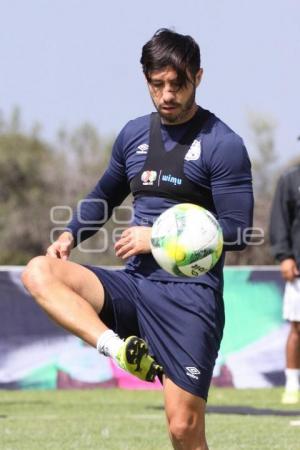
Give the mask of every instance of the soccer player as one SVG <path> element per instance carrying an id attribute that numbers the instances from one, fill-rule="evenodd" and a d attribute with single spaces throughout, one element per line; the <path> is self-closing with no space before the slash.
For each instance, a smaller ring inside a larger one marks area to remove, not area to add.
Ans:
<path id="1" fill-rule="evenodd" d="M 299 198 L 300 176 L 300 166 L 297 165 L 283 174 L 278 182 L 272 205 L 270 225 L 270 235 L 271 249 L 274 256 L 280 263 L 280 269 L 282 277 L 286 282 L 283 303 L 283 318 L 291 323 L 286 345 L 286 362 L 285 377 L 286 375 L 285 388 L 282 397 L 282 404 L 296 404 L 299 400 L 300 373 L 300 270 L 300 226 L 299 221 L 300 209 Z"/>
<path id="2" fill-rule="evenodd" d="M 59 324 L 116 361 L 119 366 L 141 378 L 152 381 L 158 374 L 162 380 L 169 435 L 174 449 L 195 450 L 207 450 L 204 415 L 208 392 L 224 326 L 223 277 L 224 251 L 217 265 L 209 272 L 196 278 L 175 277 L 162 270 L 153 259 L 150 249 L 151 226 L 159 214 L 176 203 L 189 202 L 201 205 L 213 213 L 222 227 L 226 250 L 239 250 L 245 248 L 244 233 L 252 224 L 253 200 L 250 162 L 242 139 L 212 113 L 196 104 L 195 95 L 203 74 L 200 62 L 200 49 L 192 37 L 161 28 L 142 48 L 141 62 L 146 81 L 156 112 L 130 121 L 120 132 L 113 147 L 110 163 L 105 173 L 74 214 L 68 229 L 47 249 L 47 255 L 33 259 L 24 271 L 23 282 L 42 308 Z M 89 266 L 81 266 L 67 260 L 72 248 L 98 230 L 99 224 L 131 191 L 133 195 L 134 221 L 115 244 L 116 256 L 128 261 L 124 270 L 110 270 Z M 170 179 L 179 181 L 171 184 Z"/>

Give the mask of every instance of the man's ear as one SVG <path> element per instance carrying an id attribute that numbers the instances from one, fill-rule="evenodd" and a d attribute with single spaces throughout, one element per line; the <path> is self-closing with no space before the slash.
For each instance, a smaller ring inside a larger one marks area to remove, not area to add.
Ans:
<path id="1" fill-rule="evenodd" d="M 195 79 L 195 86 L 198 87 L 202 79 L 203 74 L 203 70 L 201 67 L 196 74 Z"/>

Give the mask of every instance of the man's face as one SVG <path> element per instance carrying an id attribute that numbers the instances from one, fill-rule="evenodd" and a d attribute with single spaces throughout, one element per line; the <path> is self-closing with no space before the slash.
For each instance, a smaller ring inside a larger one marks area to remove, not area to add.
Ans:
<path id="1" fill-rule="evenodd" d="M 161 116 L 163 123 L 174 125 L 186 122 L 195 114 L 197 107 L 195 100 L 196 89 L 201 80 L 202 74 L 202 69 L 200 69 L 193 80 L 189 74 L 189 76 L 186 85 L 180 86 L 178 82 L 176 71 L 172 67 L 168 66 L 160 70 L 155 70 L 149 74 L 148 85 L 150 94 L 155 107 Z"/>

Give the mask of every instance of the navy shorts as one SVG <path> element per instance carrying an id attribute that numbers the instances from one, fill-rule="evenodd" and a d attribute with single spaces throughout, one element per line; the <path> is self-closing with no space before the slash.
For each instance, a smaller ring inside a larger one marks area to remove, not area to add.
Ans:
<path id="1" fill-rule="evenodd" d="M 224 323 L 224 306 L 222 296 L 209 286 L 196 283 L 154 281 L 146 278 L 139 274 L 124 270 L 110 270 L 92 266 L 85 266 L 97 275 L 104 287 L 105 293 L 105 302 L 100 317 L 108 327 L 113 329 L 123 338 L 133 335 L 138 335 L 147 341 L 150 352 L 158 363 L 162 365 L 165 373 L 173 382 L 185 390 L 206 400 L 212 376 L 214 366 L 222 338 Z"/>

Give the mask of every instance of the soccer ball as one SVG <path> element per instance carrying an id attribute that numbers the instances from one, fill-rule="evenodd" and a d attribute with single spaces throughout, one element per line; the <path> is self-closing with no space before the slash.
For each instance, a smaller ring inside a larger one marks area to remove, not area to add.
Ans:
<path id="1" fill-rule="evenodd" d="M 218 222 L 212 214 L 202 207 L 193 204 L 183 203 L 174 206 L 168 209 L 161 214 L 153 224 L 151 235 L 151 248 L 152 254 L 157 263 L 166 271 L 176 276 L 196 277 L 205 273 L 214 267 L 221 255 L 223 246 L 223 237 L 221 228 Z"/>

